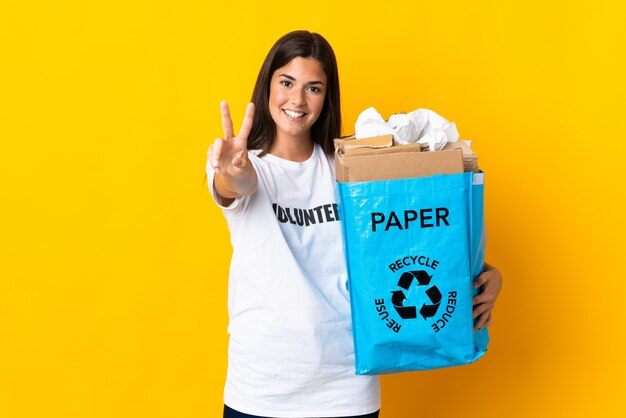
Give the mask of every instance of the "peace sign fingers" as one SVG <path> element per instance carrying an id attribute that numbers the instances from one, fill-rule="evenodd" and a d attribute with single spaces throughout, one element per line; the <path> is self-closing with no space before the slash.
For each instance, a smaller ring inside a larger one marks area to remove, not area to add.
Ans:
<path id="1" fill-rule="evenodd" d="M 233 177 L 242 173 L 246 166 L 247 160 L 247 139 L 253 124 L 254 110 L 254 106 L 251 102 L 247 106 L 245 115 L 238 135 L 235 135 L 230 111 L 227 101 L 221 101 L 220 107 L 224 137 L 216 139 L 210 150 L 210 160 L 215 171 Z"/>
<path id="2" fill-rule="evenodd" d="M 253 103 L 248 103 L 245 114 L 244 119 L 241 126 L 238 137 L 245 142 L 247 142 L 247 138 L 250 132 L 253 122 L 254 111 L 255 109 Z"/>
<path id="3" fill-rule="evenodd" d="M 247 140 L 253 126 L 254 105 L 249 102 L 238 136 L 234 132 L 230 110 L 227 101 L 221 101 L 220 107 L 224 137 L 215 139 L 214 143 L 209 148 L 207 155 L 209 161 L 216 175 L 214 183 L 215 190 L 221 198 L 226 198 L 225 202 L 232 202 L 232 199 L 239 196 L 252 194 L 256 189 L 258 181 L 253 165 L 248 163 Z"/>
<path id="4" fill-rule="evenodd" d="M 225 101 L 220 102 L 220 106 L 222 121 L 222 125 L 224 134 L 224 138 L 228 140 L 234 137 L 233 126 L 228 103 Z"/>

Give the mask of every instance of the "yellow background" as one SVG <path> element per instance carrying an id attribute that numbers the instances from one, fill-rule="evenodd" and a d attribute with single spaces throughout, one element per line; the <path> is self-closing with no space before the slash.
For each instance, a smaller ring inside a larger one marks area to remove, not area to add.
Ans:
<path id="1" fill-rule="evenodd" d="M 624 139 L 625 7 L 622 1 L 398 1 L 394 2 L 146 1 L 62 1 L 1 3 L 0 96 L 0 191 L 2 199 L 0 258 L 0 418 L 43 417 L 217 417 L 221 414 L 227 343 L 226 280 L 231 249 L 225 223 L 202 183 L 206 148 L 221 132 L 218 101 L 229 99 L 237 127 L 263 58 L 278 36 L 300 27 L 322 33 L 332 44 L 339 60 L 345 134 L 350 133 L 359 111 L 373 104 L 383 115 L 427 107 L 456 122 L 463 139 L 472 139 L 487 177 L 486 201 L 488 261 L 500 268 L 506 281 L 494 315 L 489 354 L 472 366 L 383 377 L 383 417 L 626 417 L 625 306 Z"/>

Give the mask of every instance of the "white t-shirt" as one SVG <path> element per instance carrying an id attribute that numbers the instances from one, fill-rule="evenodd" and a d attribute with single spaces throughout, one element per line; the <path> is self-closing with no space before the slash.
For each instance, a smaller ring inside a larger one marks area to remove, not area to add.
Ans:
<path id="1" fill-rule="evenodd" d="M 233 253 L 230 267 L 228 304 L 229 318 L 229 356 L 224 401 L 229 407 L 248 414 L 279 417 L 318 417 L 359 415 L 373 412 L 380 408 L 379 381 L 378 376 L 357 376 L 354 372 L 354 357 L 347 276 L 336 202 L 334 164 L 317 143 L 310 158 L 303 162 L 293 162 L 268 154 L 260 158 L 254 150 L 247 153 L 257 173 L 258 188 L 255 194 L 237 199 L 223 211 L 230 230 Z M 207 171 L 211 193 L 217 198 L 213 186 L 214 172 L 208 163 Z"/>

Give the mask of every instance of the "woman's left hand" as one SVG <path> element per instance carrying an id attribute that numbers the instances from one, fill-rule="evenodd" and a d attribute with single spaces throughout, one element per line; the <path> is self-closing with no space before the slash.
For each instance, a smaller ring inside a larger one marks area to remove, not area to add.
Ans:
<path id="1" fill-rule="evenodd" d="M 480 288 L 480 293 L 473 298 L 473 307 L 474 329 L 475 331 L 490 325 L 492 321 L 491 314 L 497 298 L 502 286 L 502 277 L 500 272 L 495 267 L 485 264 L 485 269 L 483 273 L 477 277 L 473 284 L 474 288 Z"/>

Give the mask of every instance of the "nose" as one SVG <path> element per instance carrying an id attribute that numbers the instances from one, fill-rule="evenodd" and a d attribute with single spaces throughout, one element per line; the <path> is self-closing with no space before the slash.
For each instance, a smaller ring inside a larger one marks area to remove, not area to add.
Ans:
<path id="1" fill-rule="evenodd" d="M 305 96 L 303 91 L 299 89 L 293 89 L 290 96 L 290 101 L 293 105 L 297 105 L 300 106 L 305 104 Z"/>

